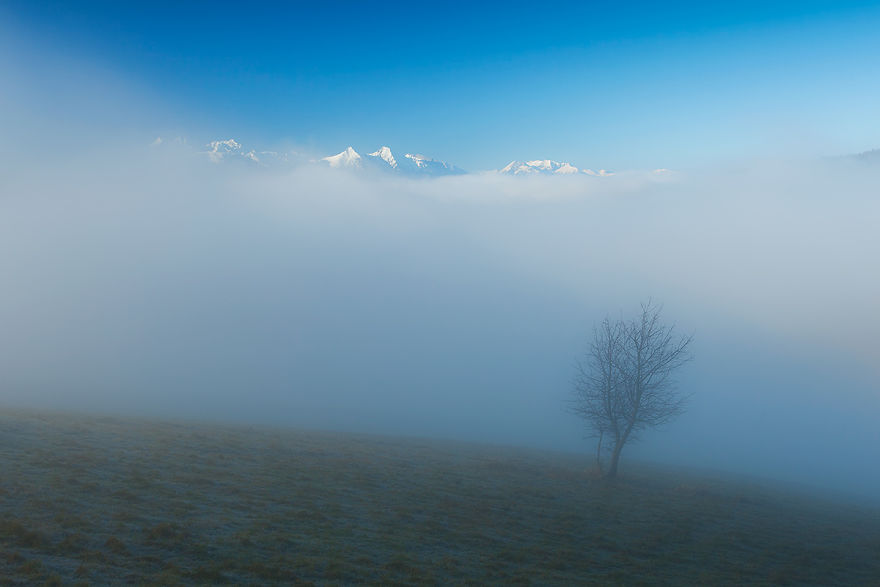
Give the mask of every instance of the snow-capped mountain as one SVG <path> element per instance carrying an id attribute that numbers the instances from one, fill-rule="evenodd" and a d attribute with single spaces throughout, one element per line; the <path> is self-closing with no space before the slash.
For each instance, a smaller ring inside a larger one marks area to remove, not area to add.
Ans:
<path id="1" fill-rule="evenodd" d="M 421 155 L 408 153 L 400 160 L 395 157 L 389 147 L 383 146 L 376 151 L 362 156 L 350 146 L 339 154 L 322 158 L 321 161 L 333 168 L 343 168 L 362 169 L 367 168 L 406 175 L 427 176 L 453 175 L 466 173 L 462 170 L 451 164 Z"/>
<path id="2" fill-rule="evenodd" d="M 377 157 L 383 161 L 389 166 L 394 169 L 398 169 L 398 163 L 394 157 L 389 147 L 383 146 L 375 152 L 369 154 L 370 157 Z"/>
<path id="3" fill-rule="evenodd" d="M 256 162 L 256 157 L 253 150 L 248 152 L 244 152 L 240 143 L 233 139 L 215 140 L 205 145 L 210 149 L 206 152 L 211 161 L 218 162 L 224 159 L 232 157 L 243 157 Z"/>
<path id="4" fill-rule="evenodd" d="M 199 151 L 200 155 L 208 157 L 214 163 L 237 161 L 261 167 L 284 168 L 304 164 L 308 162 L 322 164 L 331 168 L 357 170 L 371 170 L 405 176 L 437 176 L 458 175 L 468 173 L 452 164 L 419 154 L 407 153 L 398 159 L 389 146 L 382 146 L 373 152 L 361 156 L 351 145 L 338 154 L 327 156 L 317 160 L 308 158 L 304 153 L 294 151 L 282 152 L 247 149 L 237 140 L 230 138 L 223 140 L 215 140 L 206 144 L 206 150 Z M 525 161 L 514 160 L 502 168 L 488 173 L 517 176 L 588 176 L 603 177 L 615 174 L 606 170 L 580 169 L 568 163 L 545 159 Z M 169 142 L 159 137 L 151 144 L 155 149 Z M 178 138 L 170 142 L 186 145 L 186 140 Z M 875 158 L 876 153 L 868 153 L 858 157 Z M 668 170 L 657 170 L 655 174 Z"/>
<path id="5" fill-rule="evenodd" d="M 404 165 L 401 170 L 417 174 L 437 176 L 444 175 L 459 175 L 467 172 L 455 166 L 445 162 L 424 156 L 425 155 L 407 153 L 404 157 Z"/>
<path id="6" fill-rule="evenodd" d="M 321 161 L 324 162 L 333 168 L 362 168 L 363 164 L 362 157 L 350 145 L 347 149 L 335 155 L 322 158 Z"/>
<path id="7" fill-rule="evenodd" d="M 208 155 L 209 159 L 213 162 L 218 163 L 225 160 L 243 160 L 262 166 L 267 166 L 288 163 L 289 161 L 288 153 L 281 153 L 273 151 L 260 151 L 258 152 L 253 149 L 245 150 L 239 142 L 234 139 L 227 139 L 225 140 L 216 140 L 209 142 L 206 146 L 209 150 L 202 152 Z M 158 138 L 158 142 L 153 144 L 161 144 L 161 138 Z"/>
<path id="8" fill-rule="evenodd" d="M 614 174 L 605 170 L 595 171 L 591 169 L 585 169 L 581 170 L 567 162 L 560 162 L 547 159 L 541 160 L 520 161 L 516 160 L 512 161 L 502 169 L 498 170 L 498 173 L 509 175 L 575 175 L 581 173 L 594 176 L 606 176 Z"/>
<path id="9" fill-rule="evenodd" d="M 514 160 L 499 171 L 499 173 L 515 175 L 554 174 L 567 174 L 578 173 L 578 169 L 572 166 L 568 163 L 562 163 L 550 160 L 542 160 L 520 161 Z"/>

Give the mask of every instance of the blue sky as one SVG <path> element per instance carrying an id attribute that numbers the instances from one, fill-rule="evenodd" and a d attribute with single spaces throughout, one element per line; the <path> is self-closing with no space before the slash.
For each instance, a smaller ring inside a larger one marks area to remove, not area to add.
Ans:
<path id="1" fill-rule="evenodd" d="M 876 2 L 738 2 L 720 6 L 713 3 L 559 3 L 549 6 L 521 3 L 352 3 L 278 4 L 135 2 L 22 2 L 0 1 L 2 28 L 13 35 L 21 62 L 44 59 L 40 76 L 83 63 L 137 96 L 145 114 L 132 124 L 145 134 L 181 134 L 196 142 L 232 137 L 258 148 L 290 144 L 328 155 L 351 145 L 367 151 L 386 143 L 398 151 L 419 151 L 473 170 L 501 167 L 510 159 L 553 158 L 592 168 L 686 167 L 759 157 L 807 157 L 857 152 L 880 146 L 880 123 L 876 103 L 880 90 L 880 11 Z"/>

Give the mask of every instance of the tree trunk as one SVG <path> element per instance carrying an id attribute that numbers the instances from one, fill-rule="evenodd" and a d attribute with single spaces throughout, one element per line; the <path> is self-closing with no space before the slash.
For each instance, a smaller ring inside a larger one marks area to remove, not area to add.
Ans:
<path id="1" fill-rule="evenodd" d="M 614 479 L 617 474 L 618 465 L 620 454 L 630 435 L 634 427 L 635 420 L 631 418 L 624 432 L 620 435 L 616 435 L 615 442 L 606 476 L 607 479 Z"/>
<path id="2" fill-rule="evenodd" d="M 597 445 L 596 462 L 597 469 L 600 476 L 603 474 L 603 470 L 602 466 L 601 457 L 602 442 L 604 433 L 600 431 L 600 433 Z"/>
<path id="3" fill-rule="evenodd" d="M 616 478 L 618 467 L 619 458 L 624 444 L 622 440 L 615 443 L 612 453 L 607 471 L 605 475 L 606 479 L 612 479 Z"/>

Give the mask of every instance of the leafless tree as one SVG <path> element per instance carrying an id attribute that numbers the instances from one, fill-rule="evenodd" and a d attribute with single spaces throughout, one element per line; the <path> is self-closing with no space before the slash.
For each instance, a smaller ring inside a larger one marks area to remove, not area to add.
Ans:
<path id="1" fill-rule="evenodd" d="M 597 462 L 601 473 L 603 440 L 608 440 L 610 453 L 607 469 L 604 473 L 606 478 L 616 478 L 621 451 L 627 442 L 636 438 L 641 430 L 663 424 L 683 412 L 687 396 L 678 392 L 673 376 L 674 372 L 692 358 L 689 349 L 693 337 L 674 335 L 674 326 L 665 326 L 661 320 L 661 307 L 649 302 L 641 305 L 641 314 L 637 319 L 612 321 L 607 318 L 594 329 L 594 338 L 586 355 L 578 364 L 571 407 L 573 412 L 585 419 L 597 438 Z"/>

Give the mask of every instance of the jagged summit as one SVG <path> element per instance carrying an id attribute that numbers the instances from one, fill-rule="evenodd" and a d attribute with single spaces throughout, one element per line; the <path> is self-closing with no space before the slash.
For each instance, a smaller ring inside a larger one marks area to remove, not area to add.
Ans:
<path id="1" fill-rule="evenodd" d="M 206 144 L 208 151 L 203 151 L 212 162 L 218 163 L 225 160 L 246 160 L 253 164 L 264 166 L 288 161 L 288 154 L 271 151 L 262 151 L 258 152 L 253 149 L 245 150 L 241 143 L 231 138 L 224 140 L 215 140 Z M 152 144 L 161 145 L 164 141 L 160 136 Z M 178 138 L 174 140 L 178 144 L 185 144 L 185 140 Z"/>
<path id="2" fill-rule="evenodd" d="M 390 148 L 386 146 L 381 146 L 378 150 L 374 152 L 369 154 L 370 157 L 376 157 L 380 159 L 386 163 L 392 168 L 398 168 L 398 163 L 392 153 Z"/>
<path id="3" fill-rule="evenodd" d="M 555 173 L 563 164 L 550 160 L 540 160 L 522 161 L 514 160 L 509 163 L 498 172 L 505 174 L 520 175 L 547 174 Z"/>
<path id="4" fill-rule="evenodd" d="M 351 147 L 336 155 L 322 158 L 321 161 L 335 168 L 351 168 L 355 169 L 368 168 L 405 175 L 429 176 L 461 174 L 466 172 L 451 164 L 418 154 L 406 153 L 402 159 L 396 159 L 388 146 L 383 146 L 374 152 L 362 156 Z"/>
<path id="5" fill-rule="evenodd" d="M 584 174 L 594 176 L 606 176 L 613 175 L 613 173 L 605 170 L 595 171 L 591 169 L 579 169 L 567 162 L 559 162 L 547 159 L 538 159 L 526 161 L 514 160 L 497 172 L 508 175 L 571 175 Z"/>
<path id="6" fill-rule="evenodd" d="M 337 168 L 358 168 L 362 167 L 362 157 L 350 146 L 343 151 L 335 155 L 322 158 L 321 161 L 326 162 L 330 167 Z"/>
<path id="7" fill-rule="evenodd" d="M 206 145 L 208 148 L 207 154 L 212 161 L 218 162 L 228 156 L 241 154 L 241 144 L 231 138 L 224 140 L 215 140 L 210 142 Z"/>
<path id="8" fill-rule="evenodd" d="M 498 172 L 503 174 L 518 175 L 533 175 L 540 174 L 544 175 L 555 174 L 563 174 L 578 173 L 579 170 L 568 163 L 562 163 L 548 159 L 540 160 L 520 161 L 516 160 L 512 161 Z"/>
<path id="9" fill-rule="evenodd" d="M 419 154 L 407 153 L 404 160 L 408 165 L 410 171 L 414 171 L 421 174 L 434 175 L 457 175 L 466 173 L 463 170 L 451 164 Z"/>

